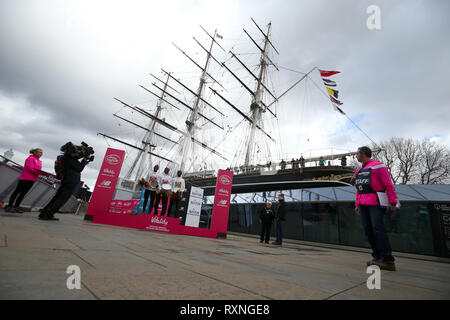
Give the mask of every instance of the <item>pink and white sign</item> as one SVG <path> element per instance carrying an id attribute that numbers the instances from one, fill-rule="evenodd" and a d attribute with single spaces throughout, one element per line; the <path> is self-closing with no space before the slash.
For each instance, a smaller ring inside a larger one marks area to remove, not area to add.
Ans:
<path id="1" fill-rule="evenodd" d="M 86 214 L 92 218 L 98 215 L 103 215 L 107 213 L 114 194 L 115 189 L 125 155 L 125 151 L 111 148 L 108 148 L 105 155 L 97 180 Z"/>
<path id="2" fill-rule="evenodd" d="M 230 203 L 232 188 L 233 175 L 233 171 L 225 170 L 220 169 L 217 177 L 215 195 L 213 208 L 212 213 L 211 228 L 221 234 L 226 234 L 227 232 L 228 219 L 229 215 Z"/>
<path id="3" fill-rule="evenodd" d="M 131 214 L 133 210 L 134 207 L 138 204 L 139 200 L 114 200 L 110 202 L 110 205 L 108 211 L 109 213 L 126 214 Z"/>
<path id="4" fill-rule="evenodd" d="M 139 200 L 113 200 L 114 190 L 117 183 L 125 152 L 121 150 L 109 148 L 106 153 L 99 176 L 97 180 L 86 215 L 91 215 L 93 223 L 98 223 L 140 229 L 145 230 L 188 235 L 215 238 L 220 234 L 226 234 L 227 229 L 233 172 L 224 170 L 219 170 L 216 187 L 216 200 L 214 204 L 210 229 L 186 226 L 180 225 L 180 219 L 176 218 L 158 215 L 141 213 L 140 215 L 131 215 L 132 209 L 138 204 Z"/>

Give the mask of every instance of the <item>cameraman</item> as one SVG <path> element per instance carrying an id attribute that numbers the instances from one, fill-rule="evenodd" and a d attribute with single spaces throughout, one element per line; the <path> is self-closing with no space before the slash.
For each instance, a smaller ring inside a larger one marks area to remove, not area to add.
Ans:
<path id="1" fill-rule="evenodd" d="M 80 182 L 81 174 L 86 164 L 88 164 L 92 158 L 89 156 L 85 156 L 80 163 L 78 157 L 72 154 L 66 153 L 61 157 L 62 175 L 61 185 L 57 192 L 50 202 L 42 209 L 39 219 L 44 220 L 54 220 L 56 221 L 60 219 L 54 217 L 54 213 L 58 212 L 59 209 L 65 204 L 72 194 L 74 190 Z"/>

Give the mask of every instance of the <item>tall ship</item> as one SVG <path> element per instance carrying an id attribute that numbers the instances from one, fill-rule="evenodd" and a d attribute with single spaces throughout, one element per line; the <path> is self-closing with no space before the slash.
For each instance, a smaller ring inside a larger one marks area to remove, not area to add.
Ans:
<path id="1" fill-rule="evenodd" d="M 161 172 L 168 166 L 173 177 L 181 169 L 186 183 L 203 188 L 205 196 L 214 194 L 217 169 L 228 169 L 234 172 L 232 193 L 244 193 L 330 186 L 349 185 L 356 168 L 347 165 L 347 158 L 354 155 L 353 151 L 328 150 L 313 154 L 310 150 L 301 150 L 294 154 L 285 154 L 280 150 L 281 142 L 279 126 L 280 106 L 292 91 L 315 73 L 320 74 L 321 84 L 313 82 L 319 93 L 325 96 L 333 108 L 359 128 L 341 109 L 337 90 L 332 88 L 337 84 L 328 78 L 339 71 L 327 71 L 314 67 L 304 73 L 293 70 L 297 79 L 283 88 L 277 88 L 272 76 L 282 69 L 291 70 L 276 63 L 279 52 L 272 42 L 272 23 L 262 27 L 252 18 L 252 31 L 243 30 L 241 37 L 228 49 L 224 49 L 223 36 L 216 30 L 212 33 L 201 26 L 202 38 L 193 38 L 198 50 L 192 55 L 173 42 L 174 49 L 185 59 L 181 70 L 174 71 L 163 69 L 157 74 L 148 74 L 153 82 L 149 85 L 138 85 L 151 100 L 140 103 L 132 103 L 121 97 L 114 98 L 121 109 L 112 115 L 119 120 L 118 126 L 124 130 L 119 134 L 99 133 L 107 142 L 125 148 L 127 155 L 123 174 L 116 188 L 116 198 L 129 199 L 139 197 L 143 179 L 147 179 L 154 165 L 158 164 Z"/>

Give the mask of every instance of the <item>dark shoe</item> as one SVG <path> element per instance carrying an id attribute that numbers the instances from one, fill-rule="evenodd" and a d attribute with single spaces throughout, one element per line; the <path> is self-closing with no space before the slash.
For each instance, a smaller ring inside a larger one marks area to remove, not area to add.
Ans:
<path id="1" fill-rule="evenodd" d="M 16 209 L 12 207 L 8 207 L 4 209 L 6 210 L 4 211 L 12 213 L 16 213 Z"/>
<path id="2" fill-rule="evenodd" d="M 379 262 L 380 260 L 378 259 L 372 259 L 371 261 L 367 261 L 367 266 L 376 265 L 378 261 Z"/>
<path id="3" fill-rule="evenodd" d="M 281 245 L 281 243 L 276 241 L 272 242 L 273 245 Z"/>
<path id="4" fill-rule="evenodd" d="M 50 218 L 53 218 L 53 215 L 50 214 L 45 212 L 41 212 L 38 217 L 41 220 L 53 220 Z"/>
<path id="5" fill-rule="evenodd" d="M 59 221 L 59 218 L 56 218 L 52 216 L 51 218 L 50 216 L 48 220 L 57 221 Z"/>
<path id="6" fill-rule="evenodd" d="M 15 212 L 18 213 L 24 213 L 24 211 L 19 208 L 21 207 L 18 207 L 14 208 Z"/>
<path id="7" fill-rule="evenodd" d="M 377 261 L 375 265 L 377 265 L 381 268 L 379 269 L 391 271 L 396 271 L 396 268 L 395 263 L 391 262 L 388 262 L 380 260 L 378 261 Z"/>
<path id="8" fill-rule="evenodd" d="M 269 244 L 269 241 L 265 241 L 266 244 Z"/>

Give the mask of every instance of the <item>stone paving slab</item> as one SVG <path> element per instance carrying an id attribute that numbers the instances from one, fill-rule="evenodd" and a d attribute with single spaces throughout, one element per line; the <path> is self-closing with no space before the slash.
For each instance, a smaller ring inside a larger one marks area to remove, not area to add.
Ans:
<path id="1" fill-rule="evenodd" d="M 75 289 L 71 290 L 67 289 L 66 283 L 68 275 L 64 270 L 34 270 L 0 270 L 0 300 L 76 300 L 98 300 L 82 283 L 80 290 Z"/>
<path id="2" fill-rule="evenodd" d="M 0 299 L 149 299 L 164 300 L 168 299 L 185 300 L 256 300 L 273 299 L 282 300 L 325 299 L 339 300 L 358 299 L 450 299 L 450 264 L 397 257 L 397 272 L 381 271 L 381 290 L 369 290 L 366 285 L 367 277 L 365 262 L 371 258 L 367 253 L 289 243 L 279 247 L 259 243 L 259 239 L 233 234 L 224 239 L 212 239 L 137 230 L 96 224 L 83 220 L 82 216 L 59 214 L 60 221 L 39 221 L 36 213 L 12 214 L 0 210 Z M 66 282 L 69 275 L 65 271 L 69 265 L 78 265 L 81 270 L 81 290 L 67 290 Z"/>

